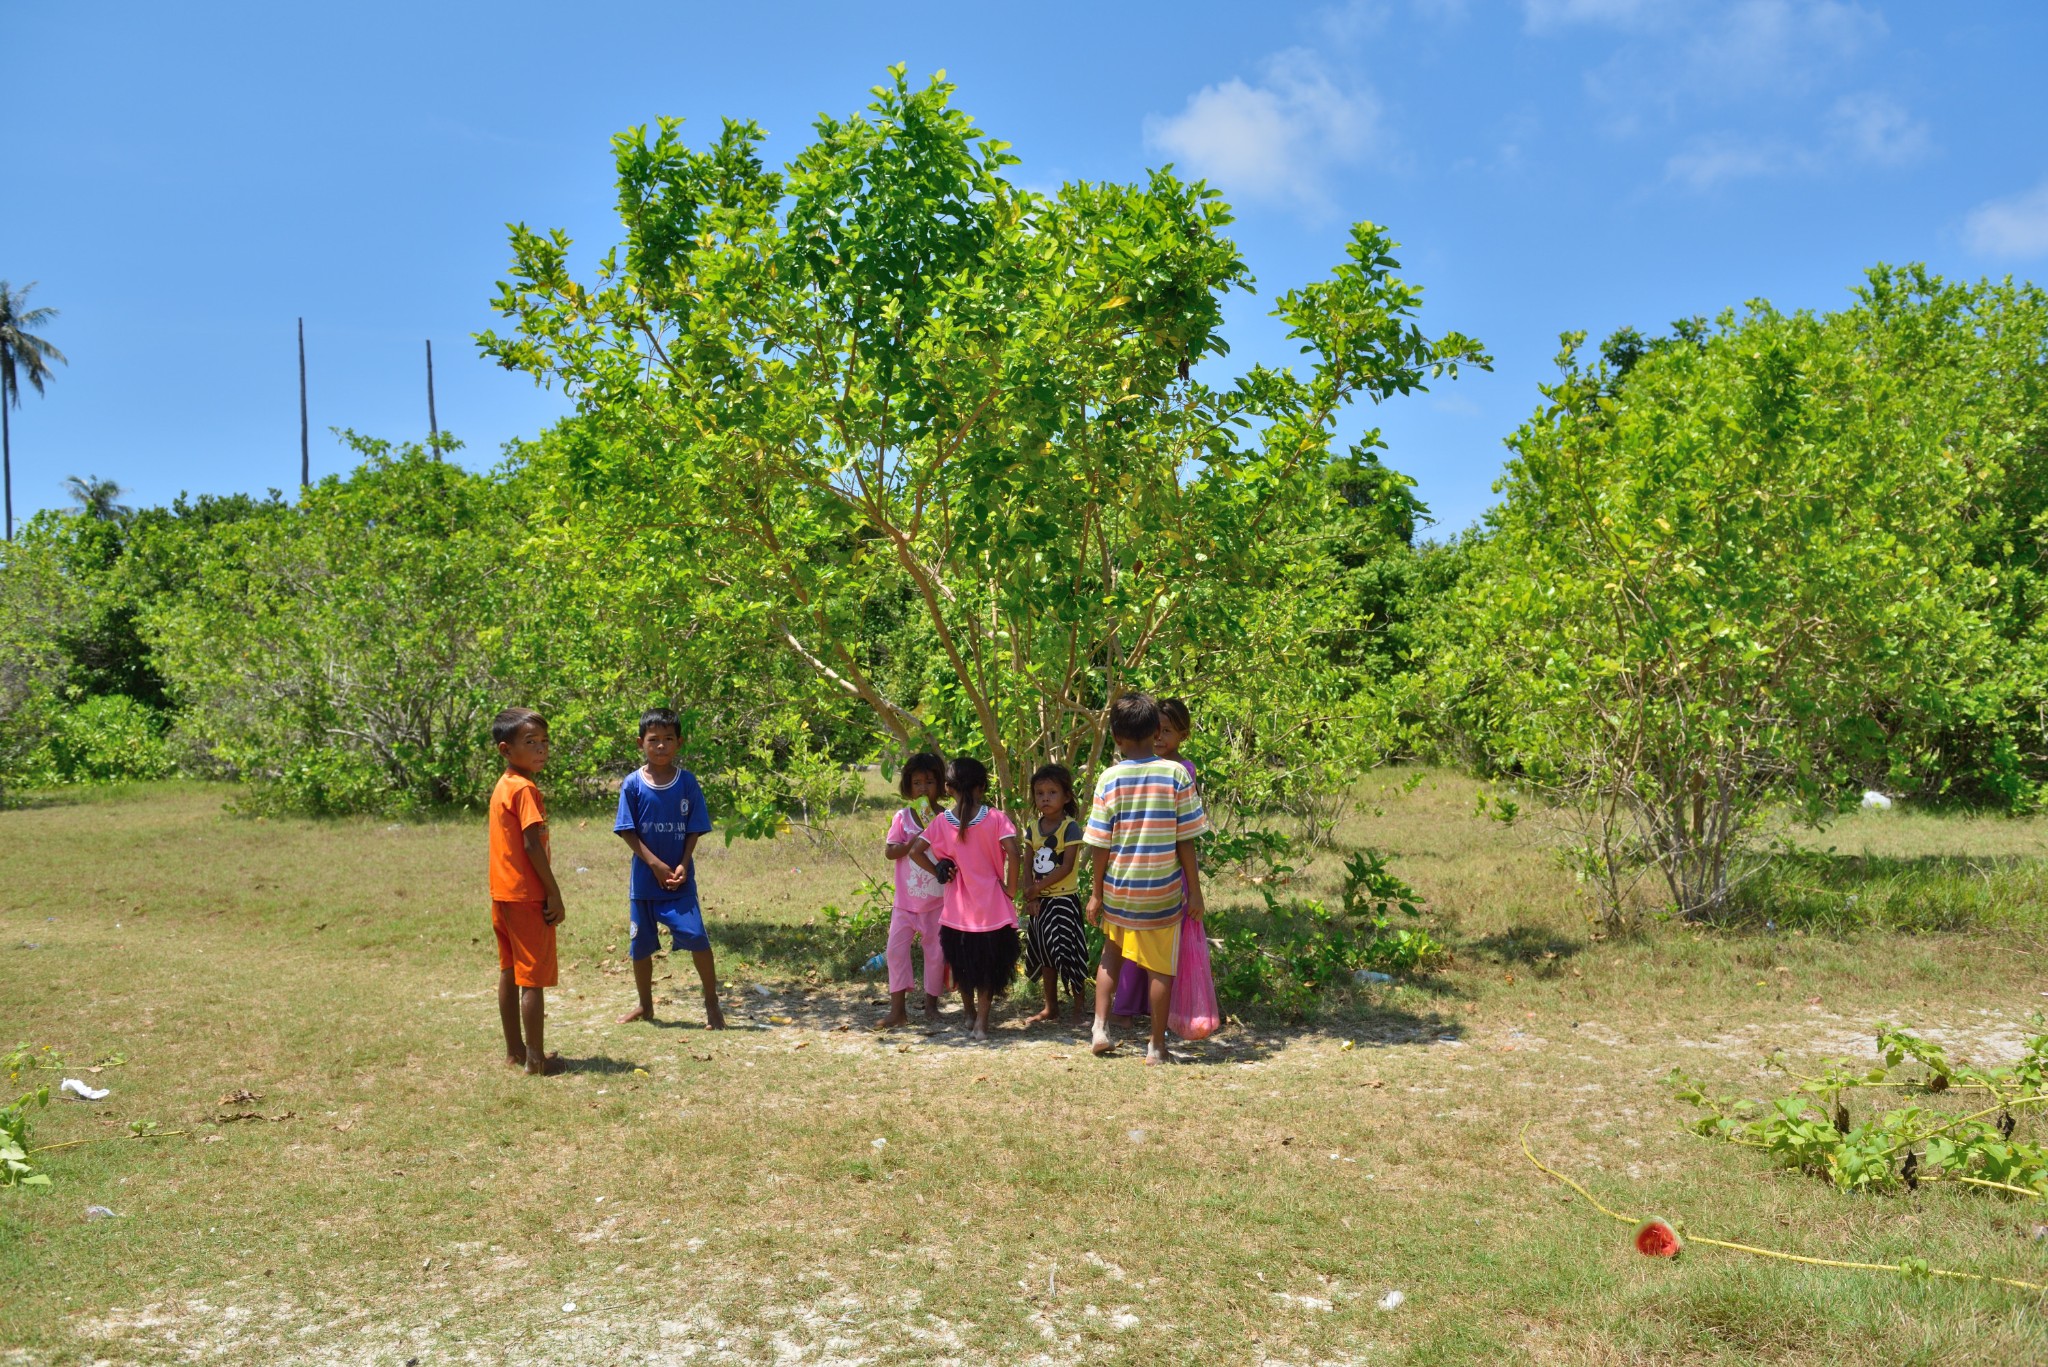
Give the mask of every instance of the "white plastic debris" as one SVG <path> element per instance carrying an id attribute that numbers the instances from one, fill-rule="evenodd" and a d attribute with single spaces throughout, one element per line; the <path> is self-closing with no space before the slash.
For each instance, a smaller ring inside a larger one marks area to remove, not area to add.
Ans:
<path id="1" fill-rule="evenodd" d="M 1396 1309 L 1405 1302 L 1405 1294 L 1398 1290 L 1391 1290 L 1377 1302 L 1377 1308 L 1383 1311 L 1390 1311 Z"/>
<path id="2" fill-rule="evenodd" d="M 575 1301 L 564 1302 L 563 1308 L 563 1313 L 574 1313 L 577 1308 Z"/>
<path id="3" fill-rule="evenodd" d="M 888 1140 L 884 1137 L 876 1137 L 871 1142 L 871 1147 L 877 1150 L 883 1149 L 887 1146 Z"/>
<path id="4" fill-rule="evenodd" d="M 1145 1143 L 1148 1137 L 1147 1130 L 1140 1128 L 1135 1128 L 1128 1131 L 1128 1139 L 1133 1143 Z"/>
<path id="5" fill-rule="evenodd" d="M 85 1219 L 89 1220 L 112 1219 L 122 1218 L 115 1212 L 105 1206 L 97 1205 L 89 1205 L 85 1212 Z"/>
<path id="6" fill-rule="evenodd" d="M 769 987 L 758 984 L 754 986 L 754 991 L 760 996 L 764 998 L 772 997 L 773 993 Z"/>
<path id="7" fill-rule="evenodd" d="M 1894 805 L 1893 799 L 1877 790 L 1865 790 L 1862 795 L 1861 806 L 1867 810 L 1891 810 Z"/>
<path id="8" fill-rule="evenodd" d="M 1363 984 L 1385 984 L 1393 981 L 1391 975 L 1370 969 L 1359 969 L 1354 974 L 1354 981 Z"/>
<path id="9" fill-rule="evenodd" d="M 85 1101 L 99 1101 L 110 1095 L 110 1089 L 94 1088 L 79 1079 L 65 1078 L 60 1084 L 60 1093 L 70 1093 Z"/>

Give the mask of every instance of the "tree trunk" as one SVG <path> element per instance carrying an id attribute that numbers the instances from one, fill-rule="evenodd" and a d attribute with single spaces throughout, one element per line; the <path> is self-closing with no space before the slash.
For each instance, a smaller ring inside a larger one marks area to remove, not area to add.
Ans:
<path id="1" fill-rule="evenodd" d="M 0 375 L 0 483 L 4 483 L 5 517 L 5 539 L 11 543 L 13 528 L 11 478 L 11 433 L 8 416 L 8 402 L 11 397 L 10 387 L 6 385 L 4 375 Z"/>

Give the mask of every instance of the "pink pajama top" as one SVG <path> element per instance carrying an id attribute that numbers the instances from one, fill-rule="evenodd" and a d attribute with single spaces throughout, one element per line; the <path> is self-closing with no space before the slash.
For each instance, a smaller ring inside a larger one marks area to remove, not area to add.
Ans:
<path id="1" fill-rule="evenodd" d="M 933 861 L 950 857 L 959 868 L 956 877 L 945 885 L 941 925 L 963 931 L 984 932 L 1016 925 L 1015 909 L 1005 887 L 1005 854 L 1001 841 L 1016 838 L 1016 828 L 1005 813 L 984 805 L 963 830 L 954 811 L 945 811 L 933 819 L 923 833 Z"/>
<path id="2" fill-rule="evenodd" d="M 941 909 L 944 888 L 939 881 L 906 855 L 894 862 L 894 909 L 921 915 Z M 926 834 L 913 809 L 906 807 L 898 811 L 887 833 L 886 842 L 892 844 L 906 844 Z"/>

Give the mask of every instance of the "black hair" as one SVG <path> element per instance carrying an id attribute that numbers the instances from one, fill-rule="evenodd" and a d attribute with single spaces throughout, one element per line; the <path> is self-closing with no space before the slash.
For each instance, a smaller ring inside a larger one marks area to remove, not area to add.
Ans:
<path id="1" fill-rule="evenodd" d="M 491 732 L 494 743 L 506 743 L 515 740 L 521 728 L 530 723 L 538 724 L 544 732 L 549 728 L 546 719 L 538 712 L 529 708 L 515 706 L 506 708 L 497 715 L 492 724 Z"/>
<path id="2" fill-rule="evenodd" d="M 1069 818 L 1079 819 L 1078 803 L 1074 791 L 1071 771 L 1064 766 L 1056 763 L 1046 763 L 1033 772 L 1030 782 L 1033 789 L 1039 782 L 1054 782 L 1065 792 L 1064 811 Z"/>
<path id="3" fill-rule="evenodd" d="M 649 729 L 657 725 L 669 728 L 680 740 L 681 730 L 678 714 L 671 708 L 664 706 L 654 706 L 647 709 L 642 713 L 638 727 L 638 736 L 643 740 Z"/>
<path id="4" fill-rule="evenodd" d="M 1138 742 L 1152 739 L 1159 730 L 1161 711 L 1159 703 L 1149 693 L 1124 693 L 1112 705 L 1109 711 L 1110 732 L 1116 739 Z"/>
<path id="5" fill-rule="evenodd" d="M 964 756 L 954 758 L 949 764 L 947 774 L 947 786 L 957 795 L 963 798 L 972 796 L 978 800 L 984 800 L 990 782 L 988 771 L 979 760 Z"/>
<path id="6" fill-rule="evenodd" d="M 910 756 L 904 763 L 899 775 L 899 795 L 908 800 L 911 796 L 911 778 L 918 773 L 928 773 L 935 779 L 941 790 L 945 787 L 947 779 L 945 763 L 938 754 L 931 752 L 920 752 Z"/>
<path id="7" fill-rule="evenodd" d="M 1162 721 L 1172 726 L 1185 735 L 1192 733 L 1192 723 L 1190 711 L 1184 700 L 1176 697 L 1160 699 L 1158 706 Z"/>

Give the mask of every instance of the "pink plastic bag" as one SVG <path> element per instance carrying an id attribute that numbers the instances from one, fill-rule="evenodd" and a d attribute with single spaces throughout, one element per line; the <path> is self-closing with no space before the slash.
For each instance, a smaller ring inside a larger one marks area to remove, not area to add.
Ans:
<path id="1" fill-rule="evenodd" d="M 1204 1039 L 1220 1028 L 1221 1018 L 1211 970 L 1208 943 L 1204 926 L 1199 920 L 1187 919 L 1182 926 L 1170 1001 L 1167 1026 L 1176 1035 L 1191 1041 Z"/>

